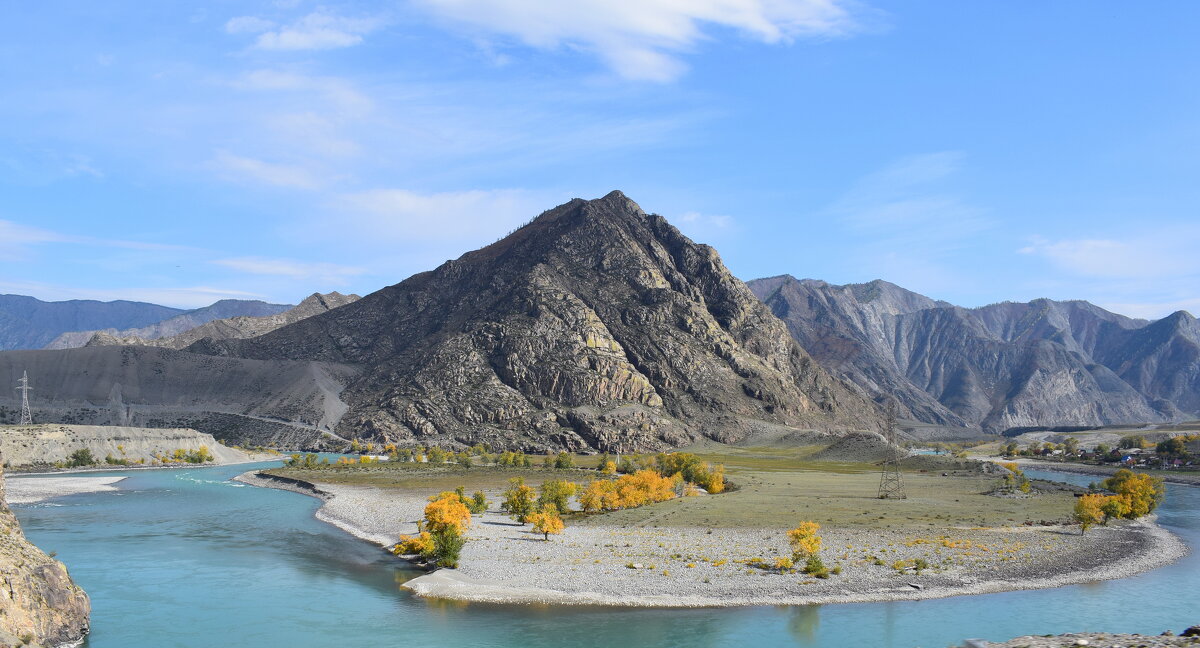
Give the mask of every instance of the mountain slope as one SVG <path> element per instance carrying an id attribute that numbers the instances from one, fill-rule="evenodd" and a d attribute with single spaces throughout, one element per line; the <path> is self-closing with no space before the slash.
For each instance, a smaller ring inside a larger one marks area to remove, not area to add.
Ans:
<path id="1" fill-rule="evenodd" d="M 343 295 L 337 292 L 325 294 L 314 293 L 295 306 L 279 313 L 262 316 L 242 316 L 213 320 L 177 334 L 155 339 L 148 339 L 136 336 L 120 337 L 103 332 L 94 333 L 85 346 L 108 346 L 133 345 L 156 346 L 175 349 L 182 349 L 203 339 L 216 340 L 239 339 L 256 337 L 301 320 L 353 302 L 359 299 L 358 295 Z"/>
<path id="2" fill-rule="evenodd" d="M 501 241 L 339 308 L 250 340 L 197 343 L 188 350 L 261 359 L 307 360 L 353 364 L 363 369 L 341 395 L 351 408 L 338 427 L 341 434 L 396 441 L 488 441 L 503 447 L 647 450 L 682 444 L 700 437 L 735 442 L 767 430 L 876 428 L 879 422 L 877 408 L 831 377 L 788 336 L 783 324 L 724 267 L 715 251 L 687 239 L 658 215 L 648 215 L 618 191 L 593 201 L 577 199 L 546 212 Z"/>
<path id="3" fill-rule="evenodd" d="M 976 426 L 995 432 L 1014 426 L 1099 424 L 1164 421 L 1199 410 L 1200 326 L 1184 312 L 1154 323 L 1126 318 L 1082 301 L 1058 302 L 1042 299 L 1027 303 L 1002 303 L 969 310 L 929 299 L 885 282 L 840 286 L 785 276 L 751 281 L 750 288 L 787 323 L 789 332 L 826 367 L 875 398 L 894 393 L 913 418 L 929 423 Z"/>
<path id="4" fill-rule="evenodd" d="M 148 303 L 125 301 L 102 302 L 91 300 L 75 300 L 55 302 L 45 302 L 32 297 L 16 295 L 0 295 L 0 350 L 41 348 L 62 333 L 86 329 L 123 328 L 146 326 L 180 314 L 183 310 Z"/>
<path id="5" fill-rule="evenodd" d="M 110 327 L 99 330 L 74 330 L 60 334 L 44 347 L 48 349 L 78 348 L 84 346 L 99 332 L 113 337 L 146 340 L 155 340 L 160 338 L 178 335 L 212 321 L 240 316 L 261 317 L 275 315 L 294 307 L 288 305 L 272 304 L 257 300 L 238 300 L 228 299 L 218 301 L 208 306 L 184 312 L 148 325 L 120 330 Z"/>

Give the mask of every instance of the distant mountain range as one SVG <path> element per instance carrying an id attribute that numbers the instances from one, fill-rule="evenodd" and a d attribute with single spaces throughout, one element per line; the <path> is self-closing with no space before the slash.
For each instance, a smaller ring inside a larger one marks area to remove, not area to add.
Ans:
<path id="1" fill-rule="evenodd" d="M 16 295 L 0 295 L 0 350 L 42 348 L 64 332 L 108 328 L 123 329 L 150 325 L 186 312 L 180 309 L 139 302 L 123 301 L 102 302 L 91 300 L 75 300 L 56 302 L 45 302 L 32 297 Z"/>
<path id="2" fill-rule="evenodd" d="M 994 433 L 1011 427 L 1157 422 L 1197 417 L 1200 412 L 1200 323 L 1183 310 L 1154 322 L 1123 317 L 1084 301 L 1035 300 L 1028 303 L 1003 303 L 968 309 L 937 301 L 884 281 L 840 286 L 786 275 L 751 281 L 748 287 L 786 323 L 792 336 L 830 372 L 857 387 L 860 392 L 878 400 L 892 393 L 911 419 L 943 425 L 978 427 Z"/>
<path id="3" fill-rule="evenodd" d="M 192 330 L 202 325 L 218 320 L 236 317 L 264 317 L 278 314 L 293 308 L 293 305 L 273 304 L 256 300 L 239 300 L 227 299 L 218 301 L 206 307 L 181 312 L 171 317 L 143 326 L 119 329 L 115 326 L 94 330 L 75 330 L 61 333 L 43 348 L 52 349 L 78 348 L 86 345 L 98 332 L 114 338 L 126 338 L 131 343 L 140 343 L 178 335 Z"/>

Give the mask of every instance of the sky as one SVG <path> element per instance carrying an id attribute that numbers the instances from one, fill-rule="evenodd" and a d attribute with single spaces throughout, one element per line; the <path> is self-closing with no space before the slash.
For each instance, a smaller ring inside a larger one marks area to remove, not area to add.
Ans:
<path id="1" fill-rule="evenodd" d="M 1101 0 L 941 0 L 409 0 L 327 3 L 302 0 L 41 2 L 0 1 L 0 291 L 45 299 L 127 299 L 193 308 L 227 297 L 293 303 L 317 291 L 367 294 L 495 240 L 541 212 L 574 197 L 596 198 L 618 188 L 649 212 L 661 214 L 695 240 L 715 246 L 732 272 L 744 280 L 784 273 L 842 283 L 882 279 L 965 307 L 1038 298 L 1086 299 L 1123 314 L 1154 319 L 1184 308 L 1200 314 L 1200 3 L 1184 0 L 1139 4 Z"/>

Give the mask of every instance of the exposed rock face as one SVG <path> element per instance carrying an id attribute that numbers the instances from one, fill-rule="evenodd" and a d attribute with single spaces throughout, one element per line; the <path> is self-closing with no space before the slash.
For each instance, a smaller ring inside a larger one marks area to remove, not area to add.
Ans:
<path id="1" fill-rule="evenodd" d="M 183 310 L 147 303 L 124 301 L 101 302 L 92 300 L 75 300 L 56 302 L 45 302 L 32 297 L 16 295 L 0 295 L 0 350 L 41 348 L 63 332 L 85 329 L 122 328 L 146 326 L 180 314 Z"/>
<path id="2" fill-rule="evenodd" d="M 266 317 L 280 313 L 292 308 L 288 305 L 272 304 L 256 300 L 220 300 L 206 307 L 184 312 L 164 320 L 145 326 L 120 330 L 109 328 L 101 330 L 75 330 L 63 333 L 46 345 L 46 349 L 57 349 L 76 348 L 84 346 L 98 334 L 106 336 L 102 339 L 118 339 L 117 344 L 140 344 L 166 337 L 175 336 L 215 320 L 240 316 Z"/>
<path id="3" fill-rule="evenodd" d="M 247 453 L 219 444 L 211 435 L 184 428 L 166 429 L 127 427 L 52 424 L 0 427 L 0 453 L 10 467 L 44 465 L 67 460 L 72 452 L 86 447 L 99 462 L 110 455 L 116 459 L 152 461 L 156 455 L 169 455 L 178 449 L 193 451 L 205 447 L 213 455 L 215 464 L 242 462 L 251 459 Z"/>
<path id="4" fill-rule="evenodd" d="M 3 475 L 0 471 L 0 577 L 3 581 L 0 585 L 0 644 L 14 646 L 30 643 L 36 646 L 55 646 L 80 640 L 87 633 L 89 626 L 90 602 L 86 593 L 73 582 L 63 564 L 51 558 L 26 539 L 16 518 L 4 500 Z"/>
<path id="5" fill-rule="evenodd" d="M 878 408 L 831 377 L 789 337 L 783 325 L 724 267 L 714 249 L 693 243 L 658 215 L 648 215 L 618 191 L 595 201 L 575 200 L 546 212 L 505 239 L 347 305 L 250 340 L 199 343 L 188 350 L 268 360 L 318 361 L 363 367 L 341 396 L 351 407 L 338 426 L 339 433 L 387 441 L 454 442 L 487 441 L 502 447 L 643 450 L 678 445 L 702 436 L 732 443 L 769 428 L 794 427 L 837 430 L 877 428 Z"/>
<path id="6" fill-rule="evenodd" d="M 147 338 L 135 336 L 121 337 L 103 332 L 95 332 L 85 345 L 94 346 L 144 345 L 176 349 L 183 349 L 206 338 L 215 341 L 256 337 L 301 320 L 359 300 L 359 295 L 346 295 L 336 292 L 326 294 L 314 293 L 296 306 L 280 313 L 261 316 L 243 316 L 214 320 L 169 337 Z"/>
<path id="7" fill-rule="evenodd" d="M 787 325 L 790 332 L 822 365 L 875 398 L 894 393 L 913 419 L 936 424 L 978 426 L 993 432 L 1016 426 L 1102 424 L 1165 421 L 1200 413 L 1200 327 L 1192 316 L 1181 312 L 1153 323 L 1123 317 L 1082 301 L 1058 302 L 1043 299 L 1027 303 L 1002 303 L 970 310 L 935 301 L 883 281 L 841 286 L 784 276 L 750 281 L 749 286 Z"/>
<path id="8" fill-rule="evenodd" d="M 135 346 L 129 347 L 92 347 L 63 350 L 12 351 L 0 353 L 0 384 L 11 385 L 27 369 L 34 389 L 30 395 L 35 422 L 170 428 L 190 428 L 214 435 L 218 440 L 245 445 L 270 445 L 287 448 L 320 449 L 323 431 L 331 431 L 347 408 L 339 396 L 344 385 L 357 370 L 343 365 L 302 361 L 270 361 L 215 357 L 154 347 Z M 16 424 L 19 393 L 11 389 L 0 390 L 0 422 Z"/>

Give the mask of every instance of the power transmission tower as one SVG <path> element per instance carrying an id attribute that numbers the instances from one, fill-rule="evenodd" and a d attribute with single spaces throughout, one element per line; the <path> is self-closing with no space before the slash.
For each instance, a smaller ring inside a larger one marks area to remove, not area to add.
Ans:
<path id="1" fill-rule="evenodd" d="M 18 381 L 21 385 L 14 389 L 22 392 L 22 400 L 20 425 L 32 425 L 31 412 L 28 397 L 28 391 L 32 389 L 29 385 L 29 383 L 26 371 L 23 371 L 23 377 Z"/>
<path id="2" fill-rule="evenodd" d="M 879 499 L 907 499 L 900 469 L 901 451 L 896 439 L 895 429 L 896 409 L 896 404 L 894 399 L 889 398 L 885 411 L 885 423 L 884 438 L 887 445 L 885 458 L 882 464 L 882 471 L 878 494 Z"/>

